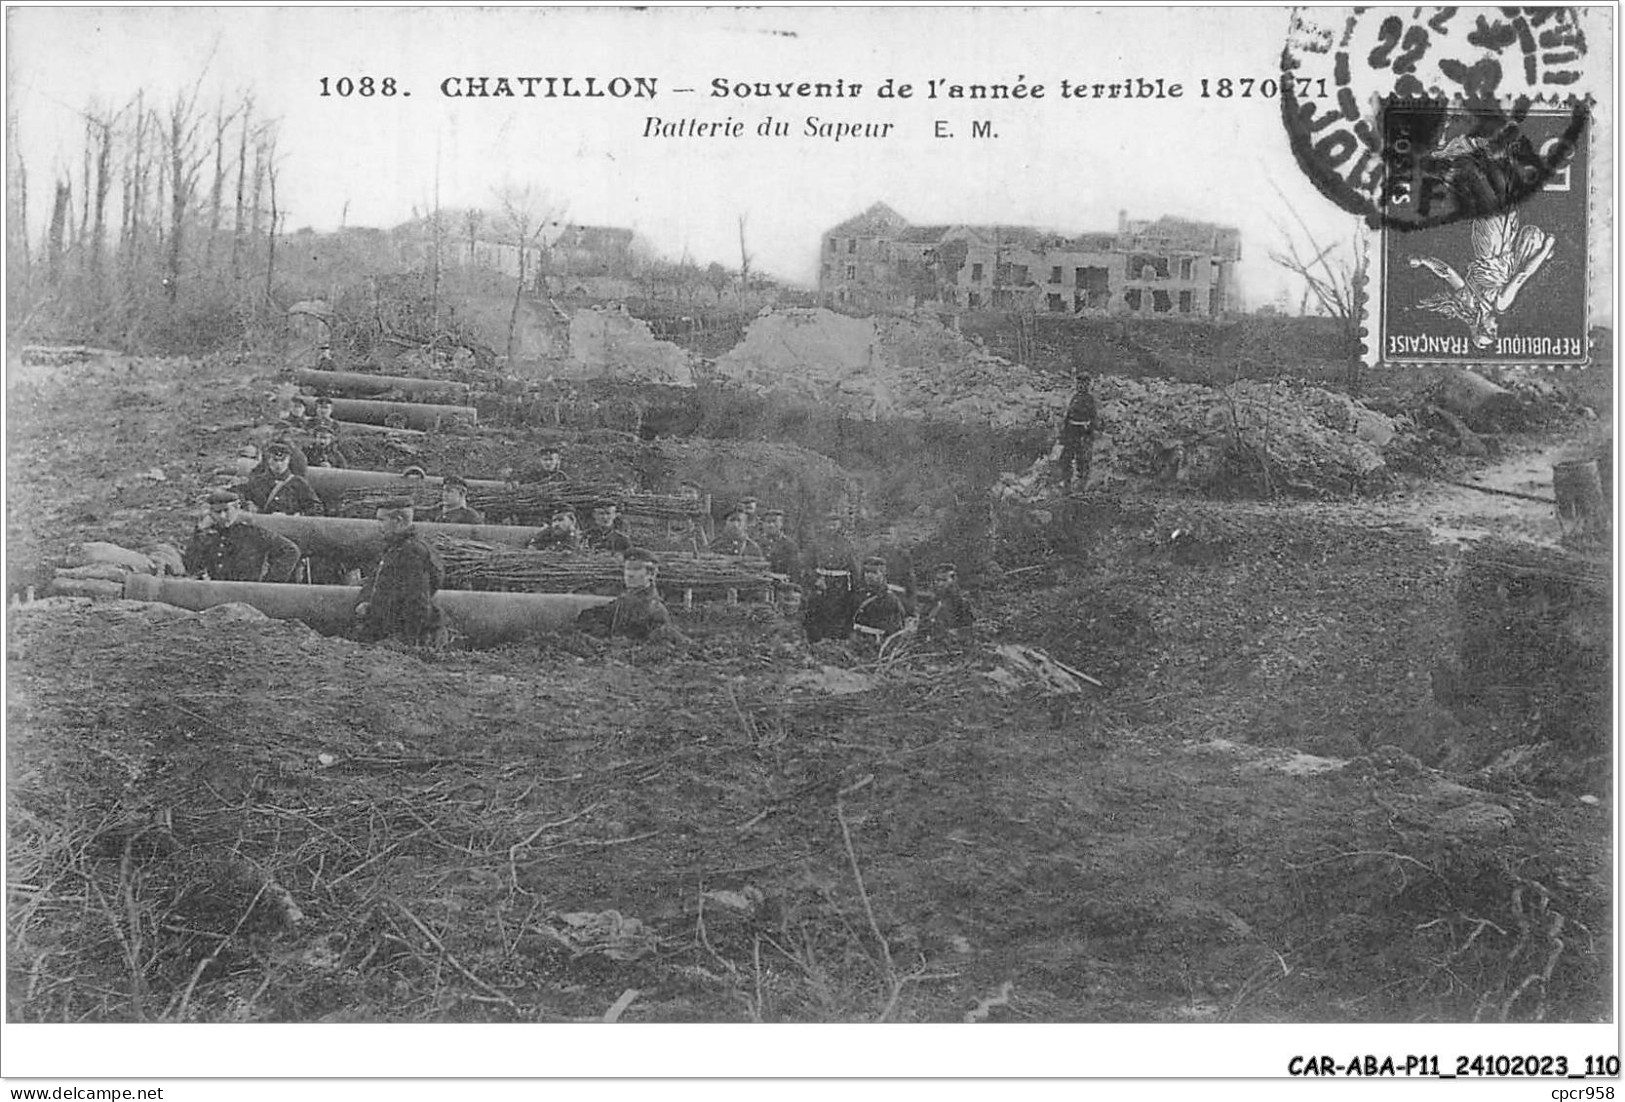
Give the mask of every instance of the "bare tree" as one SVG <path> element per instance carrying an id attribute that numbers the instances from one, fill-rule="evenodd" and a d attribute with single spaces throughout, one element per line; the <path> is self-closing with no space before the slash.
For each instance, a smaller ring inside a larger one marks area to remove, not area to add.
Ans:
<path id="1" fill-rule="evenodd" d="M 71 185 L 68 181 L 59 179 L 56 185 L 52 216 L 48 231 L 46 254 L 47 283 L 52 286 L 58 285 L 61 278 L 67 226 L 70 216 L 72 196 Z"/>
<path id="2" fill-rule="evenodd" d="M 741 293 L 747 292 L 749 288 L 751 263 L 752 257 L 747 251 L 745 231 L 747 215 L 741 213 L 738 217 L 738 228 L 741 263 L 740 274 Z"/>
<path id="3" fill-rule="evenodd" d="M 555 208 L 548 196 L 529 187 L 519 188 L 508 186 L 497 192 L 501 208 L 502 232 L 518 249 L 517 282 L 509 320 L 506 348 L 506 360 L 512 364 L 516 339 L 517 321 L 526 280 L 528 254 L 532 246 L 539 242 L 548 223 L 561 217 L 562 211 Z"/>
<path id="4" fill-rule="evenodd" d="M 1277 188 L 1283 207 L 1290 213 L 1303 239 L 1303 243 L 1287 228 L 1276 222 L 1285 249 L 1270 251 L 1270 260 L 1304 280 L 1304 302 L 1312 299 L 1327 316 L 1336 319 L 1350 348 L 1357 350 L 1369 259 L 1363 239 L 1356 233 L 1349 255 L 1342 254 L 1342 242 L 1320 243 L 1298 211 Z"/>
<path id="5" fill-rule="evenodd" d="M 253 98 L 251 93 L 245 95 L 241 109 L 243 115 L 238 144 L 237 171 L 231 264 L 233 279 L 240 277 L 242 255 L 245 242 L 246 216 L 247 153 L 249 144 L 253 109 Z"/>
<path id="6" fill-rule="evenodd" d="M 172 304 L 178 299 L 187 216 L 206 154 L 199 150 L 198 135 L 205 117 L 196 109 L 199 87 L 195 83 L 190 91 L 178 93 L 170 106 L 163 138 L 169 184 L 171 213 L 164 285 L 168 301 Z"/>

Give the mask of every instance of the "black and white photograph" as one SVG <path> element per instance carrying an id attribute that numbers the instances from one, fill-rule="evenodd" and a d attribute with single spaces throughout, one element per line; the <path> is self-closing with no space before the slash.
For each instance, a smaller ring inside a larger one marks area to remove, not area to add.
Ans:
<path id="1" fill-rule="evenodd" d="M 1489 1096 L 1606 1102 L 1619 1082 L 1614 500 L 1617 8 L 1010 6 L 9 6 L 5 10 L 5 1081 L 71 1098 L 446 1097 L 493 1076 L 517 1099 L 544 1077 L 1249 1079 L 1285 1091 L 1341 1079 L 1472 1079 Z"/>

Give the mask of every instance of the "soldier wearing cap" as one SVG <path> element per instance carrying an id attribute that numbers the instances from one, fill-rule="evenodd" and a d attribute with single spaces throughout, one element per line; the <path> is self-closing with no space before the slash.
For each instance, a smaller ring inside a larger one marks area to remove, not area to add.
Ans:
<path id="1" fill-rule="evenodd" d="M 335 422 L 319 418 L 312 425 L 313 442 L 305 449 L 305 457 L 310 466 L 329 468 L 346 468 L 351 464 L 337 443 L 337 428 Z"/>
<path id="2" fill-rule="evenodd" d="M 804 588 L 807 592 L 805 619 L 808 640 L 815 643 L 823 639 L 845 639 L 850 635 L 856 604 L 856 554 L 844 533 L 844 515 L 833 511 L 825 519 L 825 529 L 804 552 Z"/>
<path id="3" fill-rule="evenodd" d="M 437 553 L 415 532 L 413 502 L 409 497 L 397 497 L 382 501 L 375 514 L 384 542 L 384 552 L 364 584 L 354 612 L 358 637 L 367 643 L 393 637 L 416 645 L 438 646 L 445 640 L 444 616 L 433 598 L 443 582 L 443 568 Z"/>
<path id="4" fill-rule="evenodd" d="M 283 441 L 275 441 L 268 446 L 265 453 L 265 467 L 255 469 L 240 489 L 259 513 L 277 513 L 312 516 L 322 516 L 326 510 L 306 479 L 291 469 L 293 445 Z"/>
<path id="5" fill-rule="evenodd" d="M 877 645 L 903 628 L 908 616 L 902 600 L 888 585 L 888 567 L 884 556 L 872 555 L 863 560 L 862 587 L 853 620 L 853 631 L 856 635 Z"/>
<path id="6" fill-rule="evenodd" d="M 560 449 L 555 446 L 545 446 L 539 452 L 539 465 L 527 473 L 526 481 L 534 483 L 543 483 L 569 480 L 567 474 L 562 470 Z"/>
<path id="7" fill-rule="evenodd" d="M 973 626 L 974 617 L 971 607 L 959 589 L 956 565 L 950 561 L 937 564 L 934 573 L 934 591 L 921 619 L 921 633 L 928 636 L 946 632 L 959 632 Z"/>
<path id="8" fill-rule="evenodd" d="M 800 571 L 800 549 L 784 532 L 785 513 L 782 509 L 770 508 L 761 513 L 759 541 L 769 565 L 769 571 L 787 583 Z"/>
<path id="9" fill-rule="evenodd" d="M 659 597 L 655 584 L 658 573 L 658 561 L 652 551 L 639 547 L 626 550 L 622 563 L 625 591 L 608 605 L 586 610 L 578 616 L 578 625 L 593 633 L 642 641 L 669 641 L 683 638 L 673 625 L 669 611 Z"/>
<path id="10" fill-rule="evenodd" d="M 550 524 L 542 529 L 526 543 L 527 549 L 564 552 L 577 552 L 583 549 L 585 543 L 577 525 L 574 512 L 568 509 L 560 509 L 553 514 Z"/>
<path id="11" fill-rule="evenodd" d="M 1063 418 L 1063 422 L 1058 436 L 1059 454 L 1059 475 L 1065 492 L 1071 493 L 1075 476 L 1077 490 L 1081 493 L 1087 486 L 1095 437 L 1098 414 L 1096 403 L 1090 389 L 1092 381 L 1089 372 L 1080 366 L 1076 374 L 1076 389 Z"/>
<path id="12" fill-rule="evenodd" d="M 310 420 L 310 414 L 301 398 L 297 396 L 293 396 L 288 399 L 286 404 L 278 414 L 277 425 L 279 429 L 285 432 L 303 431 L 307 427 Z"/>
<path id="13" fill-rule="evenodd" d="M 239 493 L 234 490 L 216 490 L 207 497 L 208 512 L 199 522 L 183 553 L 183 563 L 189 575 L 217 581 L 265 582 L 286 582 L 292 579 L 301 556 L 299 547 L 283 536 L 252 524 L 243 510 Z"/>
<path id="14" fill-rule="evenodd" d="M 430 523 L 480 525 L 485 523 L 483 514 L 467 505 L 468 484 L 462 477 L 448 475 L 441 483 L 441 505 L 426 516 L 425 520 Z"/>
<path id="15" fill-rule="evenodd" d="M 582 529 L 582 539 L 587 550 L 621 554 L 631 548 L 630 538 L 616 526 L 617 505 L 613 501 L 601 500 L 594 504 L 591 513 L 591 523 Z"/>
<path id="16" fill-rule="evenodd" d="M 714 553 L 758 559 L 764 557 L 761 546 L 748 534 L 749 516 L 742 504 L 737 505 L 728 512 L 724 520 L 724 528 L 711 543 L 709 549 Z"/>

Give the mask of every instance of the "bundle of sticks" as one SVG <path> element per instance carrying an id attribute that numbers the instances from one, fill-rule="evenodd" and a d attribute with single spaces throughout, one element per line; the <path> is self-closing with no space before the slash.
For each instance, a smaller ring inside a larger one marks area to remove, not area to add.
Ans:
<path id="1" fill-rule="evenodd" d="M 614 501 L 624 515 L 661 520 L 705 516 L 707 507 L 702 499 L 628 491 L 611 482 L 560 481 L 556 482 L 517 484 L 499 489 L 480 487 L 470 489 L 469 504 L 489 517 L 512 517 L 521 524 L 545 524 L 556 510 L 567 508 L 586 510 L 602 500 Z"/>
<path id="2" fill-rule="evenodd" d="M 661 520 L 706 516 L 706 503 L 700 499 L 624 491 L 608 483 L 561 482 L 521 485 L 496 489 L 475 486 L 468 495 L 468 505 L 484 514 L 489 523 L 510 523 L 529 526 L 545 526 L 559 509 L 589 510 L 602 499 L 616 502 L 621 512 L 628 517 Z M 382 501 L 399 496 L 411 496 L 419 510 L 432 508 L 440 503 L 440 492 L 437 486 L 424 486 L 411 490 L 403 484 L 398 490 L 372 487 L 346 489 L 328 502 L 330 515 L 354 518 L 371 518 Z"/>
<path id="3" fill-rule="evenodd" d="M 438 536 L 431 541 L 443 560 L 446 588 L 549 593 L 563 593 L 619 587 L 622 579 L 621 560 L 608 553 L 573 553 L 529 550 L 489 542 Z M 719 555 L 672 552 L 659 554 L 658 588 L 669 593 L 691 590 L 698 594 L 721 594 L 727 591 L 756 592 L 772 589 L 773 582 L 766 560 Z"/>

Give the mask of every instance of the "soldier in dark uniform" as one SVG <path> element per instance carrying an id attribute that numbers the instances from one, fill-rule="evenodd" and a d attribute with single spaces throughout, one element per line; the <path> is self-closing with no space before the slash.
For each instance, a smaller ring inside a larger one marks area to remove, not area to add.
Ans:
<path id="1" fill-rule="evenodd" d="M 774 508 L 762 512 L 759 541 L 769 565 L 769 572 L 788 582 L 798 573 L 800 566 L 800 551 L 795 542 L 785 535 L 784 528 L 785 514 L 783 510 Z"/>
<path id="2" fill-rule="evenodd" d="M 305 449 L 305 458 L 310 466 L 341 469 L 349 467 L 349 462 L 337 443 L 337 431 L 336 424 L 330 420 L 318 420 L 313 423 L 312 432 L 315 440 Z"/>
<path id="3" fill-rule="evenodd" d="M 444 615 L 432 598 L 444 582 L 443 568 L 437 553 L 417 535 L 413 523 L 413 500 L 403 497 L 384 500 L 375 513 L 384 541 L 384 552 L 363 587 L 354 612 L 358 638 L 367 643 L 394 637 L 416 645 L 437 646 L 445 641 Z"/>
<path id="4" fill-rule="evenodd" d="M 955 563 L 943 562 L 936 567 L 934 575 L 934 592 L 921 620 L 921 633 L 928 636 L 949 632 L 957 632 L 971 627 L 974 620 L 972 609 L 959 589 Z"/>
<path id="5" fill-rule="evenodd" d="M 584 548 L 584 541 L 578 528 L 574 512 L 567 509 L 556 511 L 549 525 L 541 530 L 527 542 L 527 549 L 563 552 L 578 552 Z"/>
<path id="6" fill-rule="evenodd" d="M 1087 486 L 1098 415 L 1095 400 L 1090 390 L 1091 378 L 1087 372 L 1078 371 L 1076 389 L 1064 416 L 1058 439 L 1061 449 L 1059 460 L 1059 472 L 1064 491 L 1071 493 L 1075 472 L 1077 489 L 1081 493 Z"/>
<path id="7" fill-rule="evenodd" d="M 591 523 L 582 529 L 583 542 L 588 551 L 604 551 L 620 554 L 631 548 L 630 538 L 615 526 L 617 506 L 613 502 L 601 501 L 593 506 Z"/>
<path id="8" fill-rule="evenodd" d="M 242 510 L 238 491 L 218 489 L 207 497 L 209 513 L 199 522 L 183 553 L 183 563 L 189 575 L 217 581 L 286 582 L 292 579 L 301 556 L 299 547 L 281 535 L 252 525 Z"/>
<path id="9" fill-rule="evenodd" d="M 654 554 L 643 548 L 630 548 L 623 559 L 623 580 L 626 590 L 610 604 L 583 611 L 578 618 L 578 625 L 590 633 L 643 641 L 663 641 L 683 638 L 673 625 L 669 612 L 659 597 L 655 585 L 659 565 Z"/>
<path id="10" fill-rule="evenodd" d="M 723 531 L 711 542 L 709 550 L 713 553 L 758 559 L 764 557 L 762 549 L 758 543 L 747 534 L 749 517 L 742 506 L 735 506 L 725 517 Z"/>
<path id="11" fill-rule="evenodd" d="M 266 448 L 264 468 L 255 470 L 241 488 L 244 495 L 260 513 L 276 513 L 313 516 L 322 516 L 326 510 L 306 479 L 291 469 L 293 445 L 278 440 Z"/>
<path id="12" fill-rule="evenodd" d="M 555 446 L 548 446 L 541 449 L 539 456 L 539 466 L 530 471 L 527 481 L 543 483 L 547 482 L 568 481 L 568 475 L 562 470 L 560 449 Z"/>
<path id="13" fill-rule="evenodd" d="M 851 634 L 852 620 L 856 605 L 856 582 L 857 566 L 855 552 L 843 533 L 843 517 L 836 512 L 827 517 L 825 531 L 806 549 L 803 560 L 805 564 L 804 587 L 807 593 L 805 621 L 808 641 L 817 642 L 823 639 L 845 639 Z"/>
<path id="14" fill-rule="evenodd" d="M 447 476 L 441 483 L 442 502 L 440 506 L 429 513 L 424 519 L 428 523 L 480 525 L 485 523 L 483 514 L 467 505 L 468 483 L 459 476 Z"/>
<path id="15" fill-rule="evenodd" d="M 888 585 L 887 563 L 884 557 L 876 555 L 865 558 L 863 565 L 862 588 L 853 620 L 853 633 L 877 646 L 890 636 L 901 630 L 908 619 L 907 611 L 901 598 Z"/>

